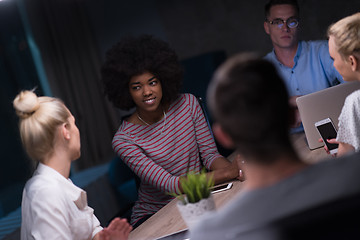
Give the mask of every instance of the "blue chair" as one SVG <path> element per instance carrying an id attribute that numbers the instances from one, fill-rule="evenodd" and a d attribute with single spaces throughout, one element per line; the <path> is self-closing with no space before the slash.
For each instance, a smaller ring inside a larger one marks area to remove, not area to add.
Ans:
<path id="1" fill-rule="evenodd" d="M 119 205 L 122 206 L 120 210 L 114 217 L 118 216 L 123 218 L 127 218 L 130 222 L 131 212 L 132 208 L 138 198 L 138 189 L 140 182 L 139 177 L 135 174 L 133 172 L 117 155 L 110 163 L 109 167 L 108 176 L 111 184 L 115 190 Z"/>
<path id="2" fill-rule="evenodd" d="M 215 51 L 206 53 L 183 60 L 181 63 L 184 69 L 184 78 L 182 90 L 183 93 L 190 93 L 196 96 L 202 108 L 208 123 L 210 130 L 212 125 L 213 121 L 211 117 L 208 113 L 206 102 L 206 93 L 208 85 L 212 77 L 214 72 L 220 64 L 226 60 L 226 53 L 222 50 Z M 227 149 L 221 146 L 215 139 L 215 142 L 217 146 L 219 153 L 226 157 L 232 153 L 235 149 Z"/>

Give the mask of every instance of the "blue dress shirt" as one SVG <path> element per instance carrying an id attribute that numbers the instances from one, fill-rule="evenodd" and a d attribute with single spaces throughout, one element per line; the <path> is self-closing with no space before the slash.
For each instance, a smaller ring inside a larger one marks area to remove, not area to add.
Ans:
<path id="1" fill-rule="evenodd" d="M 289 96 L 303 95 L 315 92 L 344 82 L 343 78 L 337 71 L 333 65 L 333 61 L 329 54 L 328 41 L 322 40 L 317 41 L 299 41 L 298 48 L 294 58 L 294 66 L 291 68 L 284 65 L 278 61 L 274 50 L 266 55 L 265 58 L 273 63 L 284 80 L 288 90 Z M 291 129 L 291 133 L 303 131 L 303 126 L 301 125 L 300 127 Z"/>
<path id="2" fill-rule="evenodd" d="M 328 42 L 324 40 L 319 41 L 299 41 L 298 48 L 294 60 L 294 65 L 291 69 L 279 62 L 275 54 L 274 50 L 266 55 L 264 58 L 274 63 L 280 74 L 284 79 L 290 96 L 303 95 L 318 91 L 338 84 L 344 82 L 342 77 L 336 70 L 333 65 L 333 61 L 329 55 Z"/>

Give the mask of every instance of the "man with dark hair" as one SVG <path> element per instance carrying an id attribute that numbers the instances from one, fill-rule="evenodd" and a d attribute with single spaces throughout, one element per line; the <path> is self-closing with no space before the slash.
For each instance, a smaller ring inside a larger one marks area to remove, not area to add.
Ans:
<path id="1" fill-rule="evenodd" d="M 311 165 L 304 163 L 299 157 L 293 147 L 289 135 L 289 124 L 292 114 L 287 100 L 288 96 L 284 82 L 271 62 L 252 55 L 246 54 L 232 57 L 223 64 L 216 72 L 209 86 L 207 98 L 211 112 L 215 120 L 214 133 L 220 143 L 227 147 L 235 147 L 245 163 L 239 163 L 245 173 L 246 180 L 240 194 L 228 204 L 217 212 L 205 216 L 194 229 L 190 229 L 190 240 L 211 239 L 278 239 L 270 226 L 274 222 L 310 208 L 316 207 L 327 202 L 337 200 L 360 192 L 360 186 L 354 183 L 360 182 L 360 166 L 359 155 L 354 155 L 346 158 L 324 161 Z"/>
<path id="2" fill-rule="evenodd" d="M 296 97 L 318 91 L 343 82 L 341 75 L 336 70 L 333 66 L 333 61 L 329 55 L 328 44 L 326 40 L 320 41 L 299 41 L 299 28 L 300 22 L 299 7 L 296 0 L 270 0 L 265 6 L 265 16 L 264 27 L 265 31 L 270 37 L 273 47 L 273 51 L 267 54 L 265 58 L 274 63 L 280 74 L 285 81 L 290 97 L 290 103 L 296 109 Z M 298 115 L 293 127 L 299 127 L 301 123 L 300 117 Z M 294 129 L 294 131 L 299 131 L 303 129 L 301 128 Z"/>

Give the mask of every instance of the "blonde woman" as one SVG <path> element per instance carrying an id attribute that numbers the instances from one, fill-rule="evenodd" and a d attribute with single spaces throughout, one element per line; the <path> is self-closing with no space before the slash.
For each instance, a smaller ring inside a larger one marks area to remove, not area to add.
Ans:
<path id="1" fill-rule="evenodd" d="M 344 81 L 360 81 L 360 12 L 344 18 L 329 27 L 328 31 L 329 41 L 329 51 L 330 55 L 334 60 L 334 66 L 343 77 Z M 357 90 L 348 96 L 345 101 L 342 111 L 339 117 L 339 122 L 337 138 L 328 140 L 331 143 L 339 143 L 338 156 L 360 150 L 360 90 Z"/>
<path id="2" fill-rule="evenodd" d="M 127 239 L 132 227 L 123 219 L 114 219 L 106 229 L 102 228 L 92 209 L 87 204 L 86 192 L 72 183 L 69 177 L 71 163 L 80 157 L 80 135 L 73 116 L 61 100 L 50 97 L 38 97 L 33 91 L 21 91 L 12 102 L 19 118 L 19 126 L 22 143 L 29 157 L 37 163 L 37 167 L 33 177 L 26 183 L 23 193 L 22 206 L 21 240 L 34 239 L 72 239 L 76 240 L 101 239 Z"/>

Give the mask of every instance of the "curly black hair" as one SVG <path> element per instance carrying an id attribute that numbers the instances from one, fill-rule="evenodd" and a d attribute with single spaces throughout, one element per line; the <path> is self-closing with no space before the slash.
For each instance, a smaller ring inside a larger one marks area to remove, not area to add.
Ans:
<path id="1" fill-rule="evenodd" d="M 101 69 L 101 78 L 104 85 L 104 91 L 110 101 L 117 107 L 121 109 L 128 110 L 136 106 L 129 92 L 129 82 L 132 77 L 146 72 L 150 72 L 161 82 L 163 94 L 162 100 L 162 104 L 168 104 L 173 102 L 178 97 L 182 85 L 183 69 L 174 50 L 170 48 L 167 43 L 150 35 L 143 35 L 136 37 L 125 37 L 106 52 L 106 59 Z"/>

